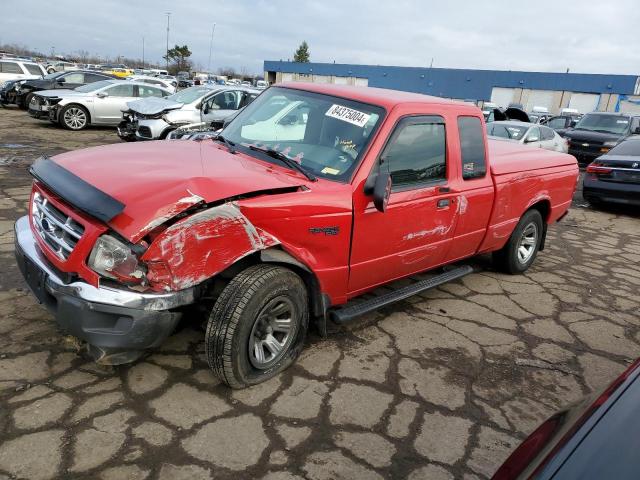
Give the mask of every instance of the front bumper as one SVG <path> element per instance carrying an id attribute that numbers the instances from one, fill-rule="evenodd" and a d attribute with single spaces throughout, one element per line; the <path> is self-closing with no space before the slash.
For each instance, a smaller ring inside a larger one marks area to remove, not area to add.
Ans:
<path id="1" fill-rule="evenodd" d="M 137 140 L 155 140 L 160 139 L 165 131 L 175 129 L 176 126 L 169 124 L 163 118 L 156 119 L 139 119 L 137 121 L 137 128 L 135 134 Z"/>
<path id="2" fill-rule="evenodd" d="M 585 175 L 583 182 L 583 197 L 587 200 L 592 200 L 610 203 L 615 203 L 627 205 L 633 205 L 640 206 L 640 185 L 632 183 L 613 182 L 609 182 L 591 178 L 589 175 Z"/>
<path id="3" fill-rule="evenodd" d="M 172 332 L 182 315 L 176 308 L 195 303 L 195 290 L 191 288 L 175 292 L 163 293 L 141 293 L 126 289 L 105 286 L 95 287 L 76 278 L 69 277 L 55 269 L 42 254 L 30 228 L 29 219 L 25 215 L 15 223 L 15 253 L 18 266 L 29 287 L 40 303 L 44 304 L 53 314 L 57 323 L 62 330 L 87 342 L 89 346 L 89 353 L 99 362 L 111 364 L 125 363 L 136 360 L 145 350 L 159 346 Z"/>

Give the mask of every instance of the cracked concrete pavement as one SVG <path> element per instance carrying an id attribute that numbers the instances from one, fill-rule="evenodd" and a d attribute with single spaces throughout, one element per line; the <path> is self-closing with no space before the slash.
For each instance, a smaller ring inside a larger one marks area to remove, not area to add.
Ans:
<path id="1" fill-rule="evenodd" d="M 64 131 L 11 108 L 0 110 L 0 373 L 0 478 L 200 479 L 217 478 L 315 479 L 390 478 L 429 479 L 488 479 L 515 446 L 553 411 L 601 388 L 616 377 L 640 351 L 640 218 L 628 210 L 597 211 L 584 207 L 579 195 L 567 219 L 551 229 L 546 248 L 526 275 L 508 276 L 491 272 L 487 259 L 477 259 L 484 270 L 366 317 L 323 341 L 312 332 L 299 362 L 279 377 L 247 390 L 233 391 L 220 385 L 207 368 L 201 327 L 186 321 L 162 347 L 134 365 L 115 367 L 97 366 L 76 353 L 76 344 L 58 332 L 51 317 L 26 289 L 13 260 L 13 220 L 26 213 L 30 180 L 26 169 L 36 156 L 118 141 L 113 130 Z"/>

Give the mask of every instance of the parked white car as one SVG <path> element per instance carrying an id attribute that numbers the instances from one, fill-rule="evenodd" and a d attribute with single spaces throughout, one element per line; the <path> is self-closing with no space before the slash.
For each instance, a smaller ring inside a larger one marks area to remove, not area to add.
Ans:
<path id="1" fill-rule="evenodd" d="M 498 138 L 531 146 L 564 153 L 568 153 L 568 144 L 566 140 L 558 135 L 554 130 L 548 127 L 541 125 L 517 121 L 495 121 L 487 124 L 487 135 L 491 137 Z"/>
<path id="2" fill-rule="evenodd" d="M 2 58 L 4 59 L 0 59 L 0 89 L 4 83 L 9 81 L 33 79 L 42 78 L 47 72 L 37 63 L 23 60 Z"/>
<path id="3" fill-rule="evenodd" d="M 177 86 L 177 81 L 174 80 L 144 75 L 133 75 L 127 78 L 127 80 L 134 81 L 156 86 L 164 89 L 168 91 L 172 94 L 176 92 Z"/>
<path id="4" fill-rule="evenodd" d="M 51 63 L 46 64 L 46 72 L 49 73 L 78 70 L 80 69 L 79 65 L 74 63 L 62 61 L 58 61 Z"/>
<path id="5" fill-rule="evenodd" d="M 90 125 L 98 125 L 117 126 L 122 120 L 122 111 L 126 109 L 127 103 L 136 99 L 150 97 L 165 97 L 171 95 L 168 91 L 159 87 L 128 80 L 106 80 L 88 84 L 72 90 L 48 90 L 39 92 L 33 96 L 29 105 L 29 113 L 34 117 L 47 119 L 64 127 L 71 130 L 81 130 Z"/>
<path id="6" fill-rule="evenodd" d="M 124 113 L 124 120 L 118 127 L 118 135 L 125 141 L 165 139 L 170 132 L 181 126 L 201 122 L 205 122 L 215 127 L 220 128 L 225 120 L 256 98 L 260 91 L 255 89 L 238 86 L 234 87 L 214 85 L 200 85 L 181 90 L 175 94 L 163 99 L 156 98 L 136 101 L 127 103 L 128 108 Z"/>

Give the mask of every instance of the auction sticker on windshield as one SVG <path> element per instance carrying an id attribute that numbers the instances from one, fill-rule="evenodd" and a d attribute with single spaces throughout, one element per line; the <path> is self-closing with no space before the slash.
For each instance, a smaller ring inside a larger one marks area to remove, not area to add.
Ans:
<path id="1" fill-rule="evenodd" d="M 340 105 L 334 104 L 328 110 L 325 115 L 334 118 L 356 125 L 360 127 L 364 127 L 369 119 L 371 115 Z"/>

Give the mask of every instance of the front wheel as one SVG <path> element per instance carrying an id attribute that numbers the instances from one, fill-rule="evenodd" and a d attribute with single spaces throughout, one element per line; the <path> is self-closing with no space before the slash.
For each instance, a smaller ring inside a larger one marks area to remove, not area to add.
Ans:
<path id="1" fill-rule="evenodd" d="M 232 279 L 219 296 L 210 313 L 205 338 L 205 348 L 209 366 L 222 381 L 233 388 L 242 388 L 263 382 L 289 367 L 297 358 L 302 348 L 308 325 L 308 294 L 304 283 L 300 277 L 291 270 L 275 265 L 260 264 L 248 268 Z"/>
<path id="2" fill-rule="evenodd" d="M 535 259 L 542 240 L 544 226 L 542 216 L 538 210 L 533 209 L 528 211 L 524 214 L 515 228 L 507 244 L 500 250 L 493 253 L 493 261 L 498 270 L 512 274 L 522 273 L 528 269 Z"/>
<path id="3" fill-rule="evenodd" d="M 59 121 L 62 126 L 70 130 L 81 130 L 87 127 L 89 123 L 89 113 L 85 108 L 79 105 L 72 105 L 64 106 L 59 115 Z"/>

